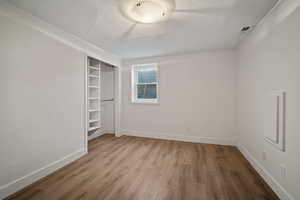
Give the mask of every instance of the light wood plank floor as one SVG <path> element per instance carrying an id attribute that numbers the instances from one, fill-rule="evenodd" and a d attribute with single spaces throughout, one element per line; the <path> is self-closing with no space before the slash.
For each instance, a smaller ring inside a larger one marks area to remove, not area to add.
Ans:
<path id="1" fill-rule="evenodd" d="M 190 143 L 132 137 L 124 136 L 117 138 L 110 135 L 103 135 L 89 143 L 89 154 L 10 197 L 7 199 L 16 200 L 26 199 L 39 200 L 58 200 L 81 199 L 104 200 L 222 200 L 273 200 L 278 198 L 259 176 L 236 148 L 227 146 L 203 144 Z"/>

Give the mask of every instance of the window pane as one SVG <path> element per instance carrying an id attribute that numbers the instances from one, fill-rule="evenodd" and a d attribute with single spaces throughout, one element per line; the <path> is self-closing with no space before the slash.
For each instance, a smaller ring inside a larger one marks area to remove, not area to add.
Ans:
<path id="1" fill-rule="evenodd" d="M 156 73 L 156 71 L 139 71 L 137 72 L 138 74 L 138 83 L 150 83 L 157 82 Z"/>
<path id="2" fill-rule="evenodd" d="M 155 99 L 157 98 L 157 94 L 156 85 L 154 84 L 150 84 L 152 85 L 137 85 L 137 98 L 140 99 Z"/>

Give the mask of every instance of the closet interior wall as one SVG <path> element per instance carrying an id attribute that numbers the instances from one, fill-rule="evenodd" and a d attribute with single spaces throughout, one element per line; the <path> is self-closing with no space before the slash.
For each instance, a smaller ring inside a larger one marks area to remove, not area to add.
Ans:
<path id="1" fill-rule="evenodd" d="M 100 86 L 101 90 L 101 118 L 102 126 L 101 128 L 103 133 L 115 133 L 115 128 L 114 126 L 115 122 L 114 118 L 115 112 L 115 82 L 115 67 L 105 63 L 101 63 L 101 74 L 100 76 L 101 82 Z"/>

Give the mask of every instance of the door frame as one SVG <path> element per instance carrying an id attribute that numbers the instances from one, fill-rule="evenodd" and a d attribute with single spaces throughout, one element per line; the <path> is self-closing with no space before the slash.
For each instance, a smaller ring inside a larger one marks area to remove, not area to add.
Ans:
<path id="1" fill-rule="evenodd" d="M 121 88 L 122 82 L 122 75 L 121 66 L 119 65 L 120 66 L 113 65 L 114 67 L 114 127 L 115 133 L 113 134 L 117 137 L 121 137 L 121 96 L 122 92 Z M 93 56 L 86 55 L 85 57 L 84 74 L 84 148 L 87 153 L 88 151 L 88 100 L 88 76 L 87 78 L 88 72 L 88 57 L 92 57 L 93 59 Z M 102 61 L 100 59 L 96 58 L 95 59 Z"/>

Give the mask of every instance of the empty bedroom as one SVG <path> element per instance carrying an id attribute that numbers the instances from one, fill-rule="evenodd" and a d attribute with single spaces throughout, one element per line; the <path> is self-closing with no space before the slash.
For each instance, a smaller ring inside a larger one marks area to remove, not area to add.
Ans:
<path id="1" fill-rule="evenodd" d="M 0 199 L 7 200 L 256 200 L 300 200 L 300 165 L 300 6 L 300 0 L 0 0 Z"/>

